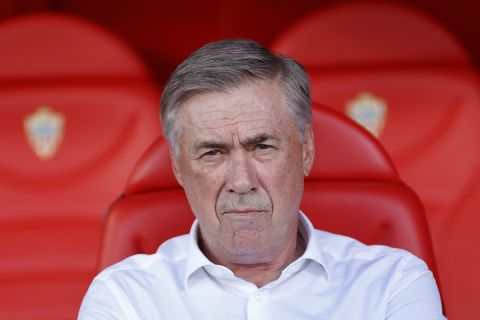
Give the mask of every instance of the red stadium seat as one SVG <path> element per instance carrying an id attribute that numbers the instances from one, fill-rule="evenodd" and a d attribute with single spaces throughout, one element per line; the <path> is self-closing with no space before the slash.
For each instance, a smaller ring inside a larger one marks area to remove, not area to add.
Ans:
<path id="1" fill-rule="evenodd" d="M 306 66 L 310 68 L 321 69 L 335 69 L 348 70 L 354 67 L 363 67 L 383 66 L 389 68 L 396 66 L 400 67 L 451 66 L 472 67 L 472 62 L 465 50 L 450 32 L 436 21 L 429 17 L 408 7 L 392 3 L 383 3 L 368 1 L 358 1 L 353 3 L 334 5 L 318 10 L 302 18 L 282 32 L 272 44 L 273 49 L 279 52 L 292 55 Z"/>
<path id="2" fill-rule="evenodd" d="M 306 67 L 312 79 L 312 93 L 314 101 L 329 105 L 365 126 L 384 145 L 406 183 L 414 189 L 424 204 L 430 228 L 446 305 L 450 317 L 457 319 L 471 319 L 477 310 L 480 276 L 476 267 L 480 262 L 480 251 L 476 249 L 480 241 L 480 234 L 477 227 L 480 223 L 480 150 L 478 142 L 480 137 L 480 95 L 478 78 L 468 55 L 455 38 L 443 27 L 428 17 L 405 7 L 387 3 L 359 2 L 325 8 L 302 19 L 282 33 L 272 46 L 273 50 L 294 57 Z"/>
<path id="3" fill-rule="evenodd" d="M 142 62 L 124 43 L 105 30 L 72 16 L 49 14 L 35 14 L 4 21 L 0 25 L 0 155 L 0 319 L 75 319 L 84 294 L 93 276 L 99 247 L 102 221 L 110 203 L 121 191 L 131 169 L 145 148 L 158 137 L 160 131 L 157 110 L 159 94 Z"/>
<path id="4" fill-rule="evenodd" d="M 422 206 L 414 193 L 401 182 L 391 161 L 376 140 L 354 123 L 336 112 L 324 107 L 315 107 L 313 119 L 316 140 L 317 156 L 311 173 L 305 183 L 305 192 L 302 208 L 312 221 L 316 227 L 353 236 L 369 244 L 377 243 L 406 248 L 424 259 L 435 270 L 430 237 Z M 159 139 L 147 150 L 138 163 L 127 184 L 123 195 L 111 206 L 104 229 L 99 265 L 100 270 L 130 255 L 138 253 L 153 253 L 164 240 L 180 234 L 188 233 L 193 217 L 183 191 L 176 181 L 171 171 L 167 144 L 163 139 Z"/>

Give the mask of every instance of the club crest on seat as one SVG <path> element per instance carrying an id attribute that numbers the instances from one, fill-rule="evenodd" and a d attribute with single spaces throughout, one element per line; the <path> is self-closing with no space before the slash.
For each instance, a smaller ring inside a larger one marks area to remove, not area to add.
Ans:
<path id="1" fill-rule="evenodd" d="M 40 106 L 36 111 L 26 116 L 24 120 L 24 128 L 27 140 L 35 155 L 42 161 L 47 161 L 53 158 L 62 142 L 65 128 L 65 117 L 60 113 L 54 111 L 50 106 Z"/>
<path id="2" fill-rule="evenodd" d="M 387 103 L 383 100 L 377 97 L 370 92 L 365 91 L 360 93 L 353 99 L 346 102 L 346 112 L 349 117 L 358 123 L 378 139 L 382 135 L 386 122 L 387 114 L 388 110 Z"/>

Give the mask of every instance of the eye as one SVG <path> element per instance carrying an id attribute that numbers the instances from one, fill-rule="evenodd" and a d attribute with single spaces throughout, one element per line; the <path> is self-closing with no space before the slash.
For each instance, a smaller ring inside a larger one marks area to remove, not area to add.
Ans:
<path id="1" fill-rule="evenodd" d="M 262 150 L 266 150 L 274 147 L 270 146 L 272 145 L 262 144 L 257 144 L 256 147 L 257 149 Z"/>
<path id="2" fill-rule="evenodd" d="M 222 153 L 218 150 L 211 150 L 207 152 L 206 152 L 201 155 L 201 158 L 213 158 L 217 157 Z"/>

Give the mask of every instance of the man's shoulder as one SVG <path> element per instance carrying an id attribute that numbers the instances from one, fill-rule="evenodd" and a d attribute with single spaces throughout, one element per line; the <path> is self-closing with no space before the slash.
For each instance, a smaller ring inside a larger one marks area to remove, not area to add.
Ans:
<path id="1" fill-rule="evenodd" d="M 152 254 L 138 254 L 128 257 L 121 261 L 105 269 L 97 276 L 97 280 L 109 280 L 127 274 L 131 276 L 139 273 L 144 274 L 151 274 L 160 272 L 173 271 L 177 270 L 186 258 L 188 253 L 189 235 L 182 235 L 170 239 L 161 244 L 157 251 Z"/>
<path id="2" fill-rule="evenodd" d="M 424 264 L 424 262 L 413 254 L 408 251 L 403 249 L 390 247 L 385 245 L 368 245 L 350 237 L 319 230 L 315 230 L 314 234 L 314 238 L 323 253 L 331 257 L 331 259 L 337 263 L 347 263 L 354 260 L 366 263 L 383 262 L 398 263 L 399 261 L 408 262 L 416 264 Z"/>
<path id="3" fill-rule="evenodd" d="M 143 319 L 145 314 L 158 312 L 159 301 L 168 301 L 170 295 L 181 287 L 185 265 L 185 258 L 188 254 L 189 236 L 185 235 L 170 239 L 162 244 L 154 254 L 139 254 L 131 256 L 105 269 L 93 280 L 83 301 L 79 315 L 79 319 Z"/>

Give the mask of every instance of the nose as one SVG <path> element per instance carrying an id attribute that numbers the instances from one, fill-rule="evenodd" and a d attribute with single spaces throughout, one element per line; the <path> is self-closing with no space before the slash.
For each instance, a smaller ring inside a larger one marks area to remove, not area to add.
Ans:
<path id="1" fill-rule="evenodd" d="M 253 191 L 257 189 L 257 174 L 255 166 L 252 159 L 249 156 L 246 151 L 242 150 L 236 150 L 231 153 L 230 163 L 227 174 L 226 181 L 226 186 L 228 191 L 243 194 Z"/>

